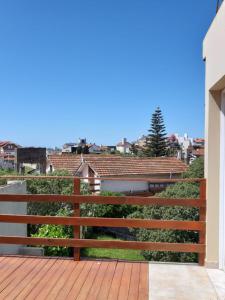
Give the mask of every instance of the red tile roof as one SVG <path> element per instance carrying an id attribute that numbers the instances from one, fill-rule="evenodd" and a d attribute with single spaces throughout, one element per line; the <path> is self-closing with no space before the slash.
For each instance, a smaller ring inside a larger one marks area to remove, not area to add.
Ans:
<path id="1" fill-rule="evenodd" d="M 201 138 L 198 138 L 194 139 L 194 142 L 199 143 L 204 143 L 205 141 L 205 139 Z"/>
<path id="2" fill-rule="evenodd" d="M 0 147 L 3 147 L 9 144 L 12 144 L 19 147 L 19 145 L 13 142 L 9 141 L 0 141 Z"/>
<path id="3" fill-rule="evenodd" d="M 3 147 L 10 143 L 10 141 L 0 141 L 0 147 Z"/>
<path id="4" fill-rule="evenodd" d="M 72 174 L 74 175 L 77 171 L 81 164 L 81 157 L 80 155 L 70 154 L 52 154 L 54 155 L 49 155 L 48 163 L 53 166 L 54 170 L 67 170 Z"/>
<path id="5" fill-rule="evenodd" d="M 87 163 L 100 177 L 107 176 L 114 176 L 137 175 L 146 175 L 169 174 L 171 173 L 176 174 L 180 174 L 186 171 L 187 167 L 186 164 L 175 158 L 148 158 L 130 157 L 126 157 L 114 155 L 83 155 L 83 161 Z M 81 165 L 82 160 L 80 155 L 65 154 L 63 155 L 51 155 L 50 160 L 52 164 L 54 169 L 67 169 L 71 174 L 75 174 L 78 170 Z"/>

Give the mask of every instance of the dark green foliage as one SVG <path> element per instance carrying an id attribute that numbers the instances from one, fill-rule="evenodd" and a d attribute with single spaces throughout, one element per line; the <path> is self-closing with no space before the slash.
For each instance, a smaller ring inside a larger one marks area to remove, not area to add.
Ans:
<path id="1" fill-rule="evenodd" d="M 28 193 L 33 194 L 52 194 L 71 195 L 73 192 L 73 181 L 69 179 L 32 179 L 27 181 L 27 187 Z M 60 210 L 64 210 L 71 211 L 72 207 L 72 203 L 42 202 L 29 202 L 27 209 L 29 215 L 57 215 Z M 33 234 L 37 232 L 40 226 L 38 225 L 28 225 L 28 235 Z M 56 171 L 51 174 L 53 176 L 66 176 L 70 175 L 65 169 L 60 171 Z M 88 194 L 89 192 L 87 184 L 81 182 L 81 194 Z"/>
<path id="2" fill-rule="evenodd" d="M 82 216 L 99 217 L 121 218 L 127 217 L 128 215 L 132 213 L 137 209 L 136 206 L 127 205 L 123 205 L 97 204 L 85 204 L 81 205 L 81 210 Z M 100 195 L 103 196 L 123 196 L 123 194 L 122 193 L 110 192 L 101 192 Z"/>
<path id="3" fill-rule="evenodd" d="M 85 145 L 82 150 L 82 153 L 85 154 L 89 154 L 89 149 L 88 145 Z"/>
<path id="4" fill-rule="evenodd" d="M 199 210 L 196 208 L 180 207 L 146 206 L 130 215 L 129 217 L 136 218 L 170 220 L 192 220 L 196 221 L 199 220 Z M 132 231 L 136 236 L 137 240 L 141 241 L 164 242 L 187 243 L 198 243 L 198 233 L 193 231 L 165 230 L 156 230 L 138 229 Z M 157 195 L 160 197 L 165 198 L 199 198 L 199 186 L 197 183 L 181 182 L 170 186 L 164 191 Z M 143 254 L 146 259 L 156 261 L 190 262 L 197 262 L 197 254 L 193 253 L 157 252 L 159 251 L 143 251 Z M 189 168 L 185 176 L 191 178 L 203 178 L 204 163 L 202 159 L 197 159 Z"/>
<path id="5" fill-rule="evenodd" d="M 188 170 L 184 175 L 184 177 L 189 178 L 204 178 L 204 158 L 202 157 L 195 159 L 191 165 L 190 166 Z"/>
<path id="6" fill-rule="evenodd" d="M 146 140 L 145 155 L 151 157 L 159 157 L 164 156 L 167 154 L 167 150 L 166 133 L 162 113 L 159 107 L 155 110 L 155 111 L 152 116 L 151 124 L 151 128 L 149 129 L 149 133 Z"/>
<path id="7" fill-rule="evenodd" d="M 138 155 L 138 147 L 134 144 L 136 143 L 132 143 L 130 149 L 132 155 L 134 156 Z"/>
<path id="8" fill-rule="evenodd" d="M 82 146 L 78 146 L 76 152 L 76 154 L 82 154 L 83 149 Z"/>
<path id="9" fill-rule="evenodd" d="M 27 187 L 28 193 L 33 194 L 54 194 L 71 195 L 73 192 L 73 181 L 68 179 L 55 179 L 57 180 L 49 179 L 32 179 L 27 181 Z M 43 202 L 39 203 L 35 202 L 28 202 L 28 214 L 41 215 L 56 215 L 59 210 L 66 207 L 71 208 L 71 204 L 53 202 Z M 70 174 L 66 171 L 62 170 L 63 171 L 56 171 L 51 174 L 53 176 L 66 176 Z"/>

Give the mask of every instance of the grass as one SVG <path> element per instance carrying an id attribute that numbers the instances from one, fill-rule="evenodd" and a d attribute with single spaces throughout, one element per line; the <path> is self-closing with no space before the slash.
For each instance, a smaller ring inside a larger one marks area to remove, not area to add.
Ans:
<path id="1" fill-rule="evenodd" d="M 92 248 L 84 248 L 86 249 L 82 249 L 82 253 L 81 253 L 83 257 L 98 258 L 120 259 L 123 260 L 132 260 L 141 261 L 145 260 L 145 259 L 139 250 L 116 249 L 110 249 Z M 120 239 L 111 237 L 113 236 L 106 235 L 100 235 L 93 237 L 99 240 L 122 240 Z"/>

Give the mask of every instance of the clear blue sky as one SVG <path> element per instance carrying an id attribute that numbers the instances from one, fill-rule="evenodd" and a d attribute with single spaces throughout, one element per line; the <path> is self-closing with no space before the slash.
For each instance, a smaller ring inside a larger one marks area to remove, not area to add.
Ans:
<path id="1" fill-rule="evenodd" d="M 198 137 L 204 134 L 204 64 L 202 60 L 202 40 L 215 14 L 216 0 L 65 0 L 40 0 L 36 1 L 26 0 L 0 0 L 0 140 L 11 140 L 26 146 L 60 146 L 65 142 L 76 140 L 80 137 L 85 137 L 92 142 L 107 144 L 114 144 L 123 137 L 133 140 L 145 133 L 149 127 L 151 115 L 156 107 L 160 106 L 163 112 L 168 133 L 178 132 L 182 134 L 187 131 L 190 136 Z"/>

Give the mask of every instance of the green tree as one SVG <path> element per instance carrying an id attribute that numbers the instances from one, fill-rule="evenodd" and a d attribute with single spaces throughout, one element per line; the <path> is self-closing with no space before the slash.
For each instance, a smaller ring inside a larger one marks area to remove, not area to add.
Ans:
<path id="1" fill-rule="evenodd" d="M 131 154 L 135 156 L 138 155 L 138 146 L 135 145 L 135 143 L 132 143 L 130 148 Z"/>
<path id="2" fill-rule="evenodd" d="M 136 218 L 167 220 L 188 220 L 195 221 L 199 220 L 199 212 L 198 208 L 193 208 L 174 206 L 176 207 L 154 206 L 146 206 L 131 214 L 129 217 Z M 136 239 L 140 241 L 162 242 L 185 243 L 197 243 L 199 237 L 197 232 L 193 231 L 167 230 L 159 230 L 137 229 L 131 231 L 136 235 Z M 190 182 L 178 182 L 178 183 L 171 185 L 164 191 L 156 195 L 162 198 L 199 198 L 199 184 Z M 190 262 L 197 262 L 197 253 L 179 253 L 173 252 L 147 251 L 143 251 L 143 254 L 146 259 L 156 261 Z M 204 178 L 204 160 L 200 158 L 195 160 L 184 175 L 187 178 Z"/>
<path id="3" fill-rule="evenodd" d="M 164 122 L 162 114 L 161 109 L 158 107 L 155 111 L 152 116 L 151 123 L 151 128 L 149 129 L 149 133 L 146 140 L 145 153 L 146 156 L 153 157 L 158 157 L 165 156 L 167 153 L 167 149 L 166 134 Z"/>
<path id="4" fill-rule="evenodd" d="M 187 171 L 184 175 L 185 178 L 204 178 L 204 158 L 202 157 L 195 159 L 192 163 Z"/>

